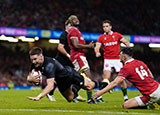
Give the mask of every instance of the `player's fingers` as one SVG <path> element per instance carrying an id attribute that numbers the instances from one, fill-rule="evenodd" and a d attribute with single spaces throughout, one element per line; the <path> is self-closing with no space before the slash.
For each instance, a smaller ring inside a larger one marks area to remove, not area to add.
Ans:
<path id="1" fill-rule="evenodd" d="M 34 97 L 26 97 L 30 100 L 35 100 Z"/>
<path id="2" fill-rule="evenodd" d="M 97 97 L 96 93 L 91 96 L 95 99 L 97 98 Z"/>
<path id="3" fill-rule="evenodd" d="M 32 100 L 32 97 L 28 97 L 26 98 Z"/>

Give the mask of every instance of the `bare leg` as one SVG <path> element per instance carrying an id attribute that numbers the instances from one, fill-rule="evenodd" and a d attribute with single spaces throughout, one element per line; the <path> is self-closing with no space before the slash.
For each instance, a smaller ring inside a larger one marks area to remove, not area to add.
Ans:
<path id="1" fill-rule="evenodd" d="M 120 84 L 120 87 L 127 88 L 127 85 L 124 79 Z"/>
<path id="2" fill-rule="evenodd" d="M 105 70 L 103 71 L 104 75 L 104 79 L 106 79 L 110 80 L 111 73 L 112 72 L 108 70 Z"/>
<path id="3" fill-rule="evenodd" d="M 65 91 L 60 93 L 66 98 L 66 100 L 69 102 L 71 102 L 74 97 L 74 93 L 72 91 L 72 86 L 69 87 L 71 88 L 69 88 Z"/>
<path id="4" fill-rule="evenodd" d="M 95 103 L 93 99 L 92 98 L 92 90 L 90 89 L 93 89 L 92 86 L 90 86 L 88 87 L 89 91 L 88 89 L 87 92 L 88 103 Z M 91 79 L 92 79 L 92 78 L 91 74 L 90 69 L 88 69 L 84 71 L 85 75 Z"/>
<path id="5" fill-rule="evenodd" d="M 138 104 L 138 103 L 135 98 L 131 98 L 133 99 L 129 99 L 128 101 L 124 102 L 122 106 L 124 109 L 128 109 L 140 106 Z"/>
<path id="6" fill-rule="evenodd" d="M 89 79 L 84 77 L 84 88 L 89 91 L 93 89 L 95 87 L 95 83 L 90 80 Z"/>

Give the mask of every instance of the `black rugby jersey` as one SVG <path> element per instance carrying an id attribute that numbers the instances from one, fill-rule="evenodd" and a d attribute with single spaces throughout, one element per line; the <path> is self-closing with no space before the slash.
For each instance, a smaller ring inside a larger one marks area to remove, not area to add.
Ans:
<path id="1" fill-rule="evenodd" d="M 74 67 L 72 63 L 69 59 L 69 58 L 63 55 L 62 53 L 58 51 L 58 52 L 55 58 L 63 65 L 65 66 L 69 66 Z M 61 35 L 59 39 L 61 44 L 65 45 L 64 46 L 64 48 L 69 55 L 70 53 L 70 48 L 68 44 L 68 39 L 67 38 L 68 32 L 66 31 L 64 31 Z"/>
<path id="2" fill-rule="evenodd" d="M 50 78 L 62 78 L 68 76 L 72 76 L 72 71 L 74 71 L 73 68 L 69 67 L 70 66 L 65 66 L 65 67 L 61 64 L 54 58 L 44 56 L 44 61 L 42 65 L 43 66 L 41 66 L 37 68 L 34 67 L 34 64 L 32 64 L 31 69 L 40 70 L 43 76 L 47 77 L 47 79 Z"/>

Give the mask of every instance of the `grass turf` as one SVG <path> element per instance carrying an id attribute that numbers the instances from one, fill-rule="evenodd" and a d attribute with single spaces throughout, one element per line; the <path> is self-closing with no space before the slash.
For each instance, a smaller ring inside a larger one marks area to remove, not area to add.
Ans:
<path id="1" fill-rule="evenodd" d="M 49 115 L 72 115 L 70 114 L 79 115 L 119 115 L 123 114 L 128 115 L 136 115 L 134 114 L 141 115 L 148 115 L 152 113 L 152 115 L 158 115 L 160 112 L 156 110 L 134 109 L 130 109 L 128 110 L 122 109 L 121 105 L 123 104 L 123 99 L 122 92 L 120 91 L 115 91 L 111 94 L 107 93 L 103 95 L 103 99 L 108 102 L 104 103 L 92 104 L 87 104 L 87 102 L 83 102 L 75 103 L 71 102 L 69 104 L 59 92 L 57 89 L 54 94 L 55 94 L 56 101 L 55 102 L 51 102 L 45 97 L 39 101 L 32 101 L 25 98 L 28 96 L 36 96 L 43 90 L 0 90 L 0 115 Z M 130 99 L 141 94 L 137 91 L 128 91 L 128 95 Z M 86 97 L 86 91 L 81 90 L 79 94 L 84 97 Z"/>

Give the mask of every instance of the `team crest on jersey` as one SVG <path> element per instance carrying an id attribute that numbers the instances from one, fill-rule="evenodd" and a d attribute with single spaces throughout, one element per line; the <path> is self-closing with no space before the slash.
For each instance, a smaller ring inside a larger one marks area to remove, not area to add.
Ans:
<path id="1" fill-rule="evenodd" d="M 105 36 L 104 40 L 108 39 L 106 38 Z"/>
<path id="2" fill-rule="evenodd" d="M 115 36 L 113 36 L 112 37 L 115 41 Z"/>
<path id="3" fill-rule="evenodd" d="M 109 67 L 109 64 L 105 64 L 105 67 Z"/>

